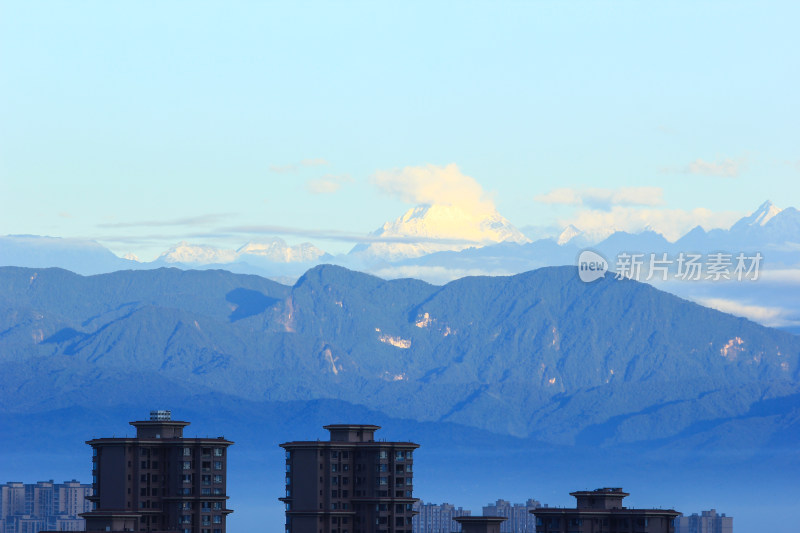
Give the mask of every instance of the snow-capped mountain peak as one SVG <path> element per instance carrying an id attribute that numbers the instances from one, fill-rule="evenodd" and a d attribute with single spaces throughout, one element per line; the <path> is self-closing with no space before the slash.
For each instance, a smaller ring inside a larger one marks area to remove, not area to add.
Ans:
<path id="1" fill-rule="evenodd" d="M 562 245 L 566 244 L 583 233 L 580 229 L 571 224 L 569 224 L 560 234 L 557 239 L 557 244 Z"/>
<path id="2" fill-rule="evenodd" d="M 217 248 L 212 246 L 202 245 L 194 245 L 185 241 L 181 241 L 160 255 L 158 260 L 168 263 L 197 263 L 201 264 L 224 263 L 228 263 L 236 260 L 236 252 L 232 250 Z"/>
<path id="3" fill-rule="evenodd" d="M 351 252 L 377 257 L 391 261 L 416 257 L 440 251 L 458 251 L 470 247 L 477 247 L 504 242 L 526 243 L 531 241 L 494 209 L 482 211 L 468 210 L 455 205 L 447 205 L 433 204 L 414 207 L 393 221 L 387 222 L 380 228 L 371 234 L 373 242 L 355 247 Z"/>
<path id="4" fill-rule="evenodd" d="M 748 216 L 741 219 L 735 223 L 731 230 L 745 228 L 749 226 L 764 226 L 773 218 L 783 210 L 778 208 L 768 200 L 762 204 L 752 213 Z"/>
<path id="5" fill-rule="evenodd" d="M 282 239 L 276 237 L 267 241 L 251 241 L 239 248 L 236 252 L 239 257 L 246 255 L 250 255 L 262 257 L 274 262 L 280 262 L 284 263 L 312 261 L 326 254 L 325 252 L 312 244 L 307 242 L 294 246 L 290 246 Z"/>

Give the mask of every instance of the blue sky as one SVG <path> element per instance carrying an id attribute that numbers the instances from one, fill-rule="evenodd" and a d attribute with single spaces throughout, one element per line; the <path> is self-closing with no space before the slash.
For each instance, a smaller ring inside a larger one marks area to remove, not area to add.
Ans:
<path id="1" fill-rule="evenodd" d="M 647 223 L 669 235 L 696 223 L 724 226 L 770 199 L 780 207 L 800 204 L 800 107 L 797 96 L 800 6 L 792 2 L 406 2 L 402 3 L 244 2 L 0 2 L 0 234 L 34 234 L 98 239 L 117 253 L 132 251 L 148 259 L 180 239 L 236 247 L 259 234 L 231 233 L 229 227 L 281 226 L 289 242 L 311 241 L 333 253 L 349 249 L 353 242 L 322 239 L 318 233 L 365 234 L 414 205 L 415 191 L 382 190 L 375 173 L 408 167 L 456 164 L 463 175 L 473 178 L 501 213 L 518 227 L 613 223 L 625 230 Z"/>

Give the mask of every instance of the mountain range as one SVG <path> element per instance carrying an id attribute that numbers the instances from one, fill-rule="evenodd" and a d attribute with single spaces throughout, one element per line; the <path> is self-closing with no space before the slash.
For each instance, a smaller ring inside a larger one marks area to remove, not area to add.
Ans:
<path id="1" fill-rule="evenodd" d="M 661 256 L 667 253 L 673 260 L 681 253 L 744 253 L 762 256 L 761 268 L 766 274 L 756 283 L 665 282 L 657 285 L 663 290 L 774 326 L 800 333 L 800 300 L 791 297 L 800 278 L 794 274 L 800 264 L 800 212 L 794 208 L 779 209 L 766 201 L 750 215 L 741 219 L 728 229 L 706 230 L 698 226 L 673 243 L 658 233 L 649 230 L 634 234 L 618 231 L 599 242 L 593 242 L 578 228 L 570 225 L 554 237 L 531 241 L 495 211 L 477 214 L 449 206 L 420 206 L 385 224 L 346 254 L 333 257 L 309 242 L 291 246 L 279 238 L 249 242 L 235 250 L 182 242 L 169 249 L 154 261 L 142 262 L 118 257 L 96 242 L 31 236 L 0 236 L 0 265 L 31 267 L 58 267 L 87 275 L 131 269 L 150 269 L 169 266 L 185 269 L 223 269 L 238 273 L 259 275 L 292 285 L 308 268 L 329 262 L 389 279 L 411 277 L 441 284 L 469 275 L 511 275 L 542 267 L 574 264 L 581 250 L 589 247 L 604 256 L 613 270 L 619 252 Z"/>
<path id="2" fill-rule="evenodd" d="M 140 419 L 152 408 L 167 408 L 192 423 L 189 435 L 224 435 L 234 440 L 228 484 L 239 530 L 268 522 L 280 531 L 283 460 L 278 442 L 324 437 L 321 425 L 334 422 L 364 422 L 382 424 L 381 437 L 422 443 L 415 460 L 415 495 L 434 502 L 528 494 L 553 503 L 578 487 L 615 484 L 636 489 L 636 494 L 687 511 L 713 505 L 737 516 L 737 524 L 750 523 L 781 532 L 779 524 L 762 518 L 763 505 L 794 505 L 800 431 L 800 337 L 697 305 L 637 281 L 609 276 L 587 284 L 579 280 L 576 267 L 549 267 L 506 277 L 468 277 L 439 286 L 412 279 L 386 280 L 330 264 L 310 269 L 292 285 L 226 271 L 165 268 L 83 276 L 61 269 L 0 268 L 0 422 L 6 442 L 3 472 L 7 479 L 52 476 L 68 479 L 89 475 L 90 460 L 84 441 L 92 436 L 125 435 L 127 421 Z"/>
<path id="3" fill-rule="evenodd" d="M 312 268 L 291 288 L 263 278 L 218 271 L 150 270 L 82 277 L 60 269 L 0 268 L 0 342 L 3 410 L 17 412 L 124 401 L 155 374 L 171 388 L 220 393 L 252 401 L 302 401 L 336 399 L 376 409 L 392 417 L 453 423 L 553 443 L 619 443 L 667 439 L 704 447 L 720 440 L 731 424 L 743 428 L 759 424 L 762 444 L 796 431 L 791 409 L 763 414 L 761 409 L 798 393 L 799 337 L 702 307 L 634 281 L 605 278 L 589 285 L 578 280 L 575 267 L 547 268 L 510 277 L 465 278 L 440 287 L 411 279 L 388 281 L 329 265 Z"/>

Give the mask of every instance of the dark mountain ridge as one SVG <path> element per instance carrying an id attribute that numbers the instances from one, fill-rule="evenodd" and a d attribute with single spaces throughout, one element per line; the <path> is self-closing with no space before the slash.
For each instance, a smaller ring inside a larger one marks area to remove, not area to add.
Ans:
<path id="1" fill-rule="evenodd" d="M 588 284 L 579 281 L 574 267 L 549 267 L 514 276 L 464 278 L 440 287 L 409 278 L 391 281 L 329 265 L 312 268 L 291 288 L 263 278 L 220 271 L 185 271 L 174 269 L 118 272 L 85 278 L 59 269 L 0 268 L 0 410 L 8 414 L 45 411 L 57 407 L 128 404 L 139 395 L 144 403 L 152 388 L 171 388 L 191 402 L 190 390 L 225 395 L 251 402 L 295 402 L 337 400 L 374 409 L 390 417 L 427 422 L 445 422 L 552 443 L 646 443 L 702 447 L 714 445 L 726 434 L 759 428 L 758 438 L 747 440 L 747 446 L 767 446 L 797 433 L 799 338 L 697 305 L 635 281 L 607 278 Z"/>

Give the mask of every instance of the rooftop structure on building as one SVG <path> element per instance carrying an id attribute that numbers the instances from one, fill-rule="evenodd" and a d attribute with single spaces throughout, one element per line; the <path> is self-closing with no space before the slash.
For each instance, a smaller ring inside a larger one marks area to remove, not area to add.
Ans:
<path id="1" fill-rule="evenodd" d="M 626 533 L 634 531 L 638 533 L 674 533 L 674 519 L 681 514 L 673 509 L 630 509 L 622 505 L 622 500 L 629 495 L 620 488 L 602 488 L 591 491 L 578 491 L 569 493 L 577 499 L 575 508 L 556 508 L 550 507 L 540 508 L 530 511 L 536 518 L 536 533 Z"/>
<path id="2" fill-rule="evenodd" d="M 413 452 L 420 446 L 412 442 L 376 441 L 374 435 L 380 426 L 364 424 L 331 424 L 323 427 L 331 433 L 329 441 L 294 441 L 281 444 L 286 453 L 286 494 L 280 499 L 286 506 L 286 533 L 412 533 L 413 504 L 418 500 L 413 497 Z"/>
<path id="3" fill-rule="evenodd" d="M 194 533 L 226 533 L 226 516 L 233 511 L 227 508 L 227 448 L 234 443 L 222 437 L 212 438 L 184 437 L 183 432 L 189 422 L 173 420 L 170 411 L 159 410 L 150 412 L 149 420 L 129 422 L 136 428 L 136 437 L 97 438 L 87 441 L 93 452 L 93 509 L 83 514 L 87 531 L 128 531 Z"/>
<path id="4" fill-rule="evenodd" d="M 501 524 L 507 519 L 505 517 L 493 516 L 461 516 L 454 519 L 462 525 L 462 533 L 500 533 Z"/>

